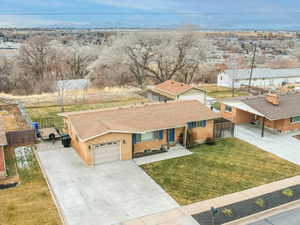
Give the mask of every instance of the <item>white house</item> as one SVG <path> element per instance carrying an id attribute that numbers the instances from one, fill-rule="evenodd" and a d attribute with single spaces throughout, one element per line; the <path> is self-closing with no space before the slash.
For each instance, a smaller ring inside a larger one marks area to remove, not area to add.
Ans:
<path id="1" fill-rule="evenodd" d="M 279 87 L 286 83 L 300 83 L 300 68 L 290 69 L 277 69 L 259 68 L 255 68 L 253 71 L 251 85 L 258 87 Z M 233 87 L 238 88 L 244 85 L 249 85 L 249 81 L 251 70 L 249 69 L 239 69 L 237 70 L 226 70 L 218 75 L 217 82 L 218 86 L 229 87 Z"/>

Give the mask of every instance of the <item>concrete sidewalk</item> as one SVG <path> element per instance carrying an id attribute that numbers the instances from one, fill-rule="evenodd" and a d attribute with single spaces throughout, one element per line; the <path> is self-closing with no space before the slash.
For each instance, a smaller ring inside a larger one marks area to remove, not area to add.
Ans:
<path id="1" fill-rule="evenodd" d="M 240 192 L 235 193 L 208 200 L 181 207 L 163 212 L 143 217 L 137 219 L 131 220 L 121 223 L 123 225 L 194 225 L 193 221 L 188 221 L 192 214 L 193 215 L 206 211 L 210 210 L 212 206 L 216 208 L 235 203 L 241 201 L 253 198 L 282 189 L 299 184 L 300 184 L 300 176 L 290 178 L 257 187 Z"/>

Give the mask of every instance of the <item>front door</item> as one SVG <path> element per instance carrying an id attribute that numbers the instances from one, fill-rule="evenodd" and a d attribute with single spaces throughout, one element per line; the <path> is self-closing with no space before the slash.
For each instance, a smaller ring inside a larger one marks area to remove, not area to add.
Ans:
<path id="1" fill-rule="evenodd" d="M 174 142 L 175 140 L 175 129 L 173 128 L 174 129 L 169 129 L 168 132 L 168 138 L 169 142 Z"/>

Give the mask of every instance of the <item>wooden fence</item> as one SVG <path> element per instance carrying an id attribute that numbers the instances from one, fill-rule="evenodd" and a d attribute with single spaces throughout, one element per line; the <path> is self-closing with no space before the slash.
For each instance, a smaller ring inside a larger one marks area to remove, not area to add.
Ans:
<path id="1" fill-rule="evenodd" d="M 214 129 L 214 139 L 220 139 L 224 138 L 233 137 L 234 135 L 234 123 L 233 123 L 229 121 L 223 121 L 221 122 L 215 122 Z"/>
<path id="2" fill-rule="evenodd" d="M 19 145 L 32 144 L 36 143 L 35 131 L 33 129 L 29 129 L 29 130 L 16 131 L 6 132 L 6 138 L 9 146 L 10 145 Z"/>

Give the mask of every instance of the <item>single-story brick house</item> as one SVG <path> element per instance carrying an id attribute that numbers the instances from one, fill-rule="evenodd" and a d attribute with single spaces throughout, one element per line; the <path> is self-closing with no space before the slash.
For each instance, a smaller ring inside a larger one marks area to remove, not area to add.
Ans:
<path id="1" fill-rule="evenodd" d="M 232 121 L 236 124 L 249 123 L 259 124 L 262 128 L 262 137 L 264 134 L 264 128 L 275 130 L 282 132 L 296 130 L 300 129 L 300 93 L 290 93 L 288 94 L 269 94 L 265 96 L 254 96 L 242 97 L 227 99 L 221 101 L 221 107 L 220 114 L 225 118 Z"/>
<path id="2" fill-rule="evenodd" d="M 6 177 L 6 169 L 5 162 L 4 151 L 4 147 L 7 146 L 6 134 L 4 128 L 2 127 L 3 123 L 3 120 L 1 116 L 0 118 L 0 180 Z"/>
<path id="3" fill-rule="evenodd" d="M 206 93 L 205 91 L 193 86 L 178 82 L 172 80 L 168 80 L 164 82 L 155 86 L 147 91 L 147 98 L 151 101 L 161 101 L 180 100 L 197 100 L 204 104 L 206 103 Z"/>
<path id="4" fill-rule="evenodd" d="M 113 161 L 131 159 L 140 153 L 154 149 L 159 149 L 163 145 L 168 147 L 177 143 L 182 139 L 185 146 L 186 140 L 187 132 L 191 133 L 194 139 L 199 142 L 203 142 L 208 138 L 213 138 L 214 134 L 214 120 L 221 117 L 217 114 L 212 112 L 205 106 L 196 100 L 187 100 L 185 101 L 175 101 L 163 103 L 154 103 L 116 108 L 66 113 L 58 114 L 64 117 L 65 132 L 69 134 L 72 140 L 71 145 L 88 165 L 93 165 Z"/>

